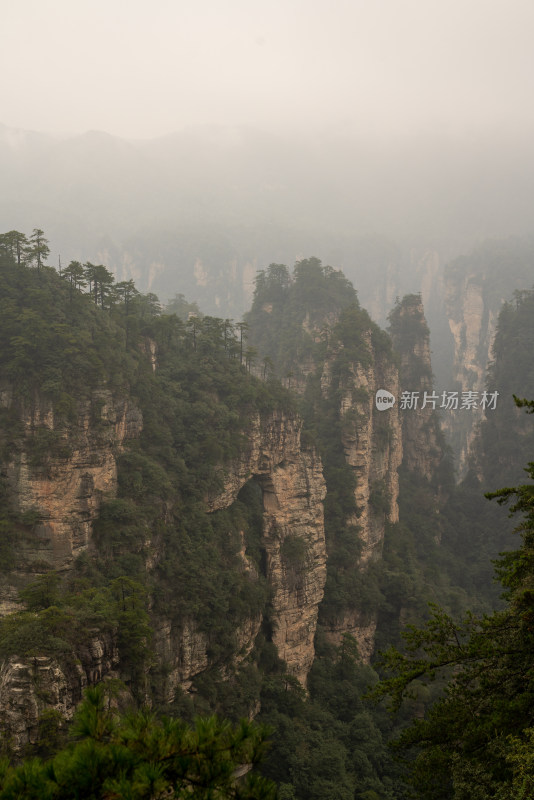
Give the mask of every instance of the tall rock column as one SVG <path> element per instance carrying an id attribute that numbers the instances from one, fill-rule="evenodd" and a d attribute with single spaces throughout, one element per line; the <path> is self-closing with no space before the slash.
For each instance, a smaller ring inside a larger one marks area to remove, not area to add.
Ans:
<path id="1" fill-rule="evenodd" d="M 402 441 L 398 405 L 380 412 L 376 407 L 375 398 L 378 389 L 385 389 L 395 395 L 400 391 L 396 366 L 387 359 L 380 358 L 375 355 L 368 367 L 356 362 L 350 367 L 353 377 L 352 388 L 347 387 L 342 395 L 340 411 L 343 429 L 342 437 L 346 461 L 355 470 L 356 480 L 355 498 L 358 516 L 349 522 L 359 525 L 362 550 L 360 562 L 362 566 L 381 557 L 386 522 L 398 522 L 398 469 L 402 460 Z M 366 336 L 371 347 L 370 335 Z"/>
<path id="2" fill-rule="evenodd" d="M 275 467 L 270 474 L 260 478 L 265 509 L 263 542 L 267 559 L 267 577 L 271 586 L 274 617 L 273 641 L 277 647 L 279 655 L 287 664 L 288 671 L 304 683 L 314 658 L 314 642 L 319 604 L 323 597 L 326 574 L 326 554 L 322 503 L 326 493 L 321 463 L 313 452 L 305 451 Z"/>
<path id="3" fill-rule="evenodd" d="M 402 436 L 398 404 L 383 411 L 377 408 L 375 398 L 378 390 L 384 389 L 397 396 L 399 391 L 398 371 L 388 347 L 378 347 L 376 329 L 371 327 L 362 332 L 362 340 L 369 357 L 349 362 L 347 373 L 338 386 L 334 377 L 339 359 L 343 357 L 343 347 L 338 346 L 331 352 L 324 365 L 321 382 L 323 396 L 338 397 L 342 443 L 346 462 L 354 472 L 356 480 L 354 495 L 356 510 L 354 515 L 346 520 L 346 524 L 357 528 L 361 546 L 361 551 L 358 563 L 347 567 L 360 570 L 364 584 L 367 570 L 372 562 L 380 559 L 385 535 L 386 524 L 398 521 L 398 494 L 399 488 L 398 469 L 402 460 Z M 325 620 L 327 637 L 338 646 L 346 632 L 357 639 L 360 655 L 368 663 L 374 649 L 374 638 L 377 622 L 377 610 L 365 611 L 349 602 L 348 606 L 333 619 Z"/>
<path id="4" fill-rule="evenodd" d="M 400 401 L 403 391 L 414 396 L 414 400 L 401 409 L 403 449 L 403 465 L 411 472 L 415 472 L 431 481 L 443 457 L 443 442 L 437 410 L 441 401 L 436 394 L 433 400 L 433 377 L 432 373 L 429 331 L 425 317 L 421 295 L 406 295 L 390 314 L 390 331 L 394 347 L 400 357 Z"/>
<path id="5" fill-rule="evenodd" d="M 285 660 L 289 671 L 304 684 L 314 658 L 314 642 L 319 604 L 323 597 L 326 574 L 326 554 L 323 501 L 326 493 L 321 461 L 313 450 L 302 448 L 300 440 L 301 420 L 295 415 L 278 412 L 263 418 L 255 416 L 247 433 L 248 444 L 240 458 L 220 469 L 224 485 L 218 496 L 208 500 L 209 511 L 214 511 L 229 506 L 247 481 L 254 477 L 262 488 L 264 509 L 264 527 L 262 541 L 266 558 L 266 576 L 271 586 L 273 638 L 281 658 Z"/>

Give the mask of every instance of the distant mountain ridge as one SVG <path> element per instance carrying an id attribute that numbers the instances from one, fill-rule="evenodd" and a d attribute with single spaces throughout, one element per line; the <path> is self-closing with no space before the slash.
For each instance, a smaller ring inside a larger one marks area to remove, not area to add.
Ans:
<path id="1" fill-rule="evenodd" d="M 402 252 L 393 265 L 406 272 L 412 249 L 420 256 L 429 249 L 438 252 L 442 263 L 487 235 L 521 234 L 531 229 L 528 201 L 534 166 L 527 142 L 510 147 L 500 142 L 484 146 L 444 139 L 412 141 L 388 145 L 324 133 L 298 139 L 244 127 L 200 126 L 146 141 L 127 140 L 98 131 L 58 137 L 0 125 L 0 161 L 4 191 L 0 209 L 0 229 L 28 230 L 37 225 L 45 229 L 55 246 L 54 257 L 96 260 L 110 241 L 116 253 L 112 269 L 121 276 L 130 269 L 142 289 L 169 296 L 179 289 L 205 305 L 207 311 L 241 315 L 251 299 L 242 285 L 246 263 L 262 266 L 275 260 L 288 264 L 313 253 L 345 270 L 370 306 L 369 273 L 375 267 L 361 262 L 359 241 L 372 239 L 385 240 Z M 197 257 L 205 270 L 245 294 L 227 307 L 218 286 L 205 292 L 193 275 Z M 173 248 L 155 277 L 151 262 L 159 236 L 169 241 L 175 233 L 176 245 L 197 251 L 183 261 Z M 221 237 L 228 242 L 225 253 L 211 243 Z M 402 292 L 419 290 L 415 278 Z M 193 243 L 200 238 L 211 244 L 203 248 Z M 380 262 L 385 271 L 391 264 L 391 259 Z"/>

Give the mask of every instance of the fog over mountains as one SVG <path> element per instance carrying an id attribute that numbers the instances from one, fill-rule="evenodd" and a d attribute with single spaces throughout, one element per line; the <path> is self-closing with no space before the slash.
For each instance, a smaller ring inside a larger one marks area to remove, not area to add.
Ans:
<path id="1" fill-rule="evenodd" d="M 238 317 L 248 306 L 254 272 L 272 262 L 292 263 L 311 254 L 344 270 L 366 299 L 370 274 L 393 268 L 406 275 L 406 291 L 420 290 L 412 268 L 428 249 L 437 253 L 442 263 L 488 237 L 524 234 L 531 230 L 530 197 L 534 168 L 531 145 L 527 137 L 460 138 L 419 136 L 391 141 L 359 138 L 340 129 L 314 130 L 307 138 L 270 133 L 251 127 L 195 126 L 158 139 L 129 141 L 94 130 L 68 138 L 0 126 L 0 167 L 4 192 L 0 205 L 1 230 L 43 228 L 52 245 L 51 264 L 76 259 L 106 263 L 121 279 L 133 276 L 142 290 L 156 292 L 164 301 L 179 290 L 210 312 Z"/>

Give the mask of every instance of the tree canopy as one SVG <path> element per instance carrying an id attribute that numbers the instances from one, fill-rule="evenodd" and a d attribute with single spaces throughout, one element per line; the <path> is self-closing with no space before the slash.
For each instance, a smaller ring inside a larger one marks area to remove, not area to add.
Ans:
<path id="1" fill-rule="evenodd" d="M 0 766 L 0 800 L 130 800 L 153 800 L 160 798 L 196 798 L 200 800 L 274 800 L 275 784 L 251 771 L 265 752 L 267 729 L 244 720 L 235 727 L 214 717 L 196 720 L 192 727 L 177 719 L 159 719 L 147 709 L 120 715 L 103 683 L 86 691 L 85 699 L 77 710 L 72 731 L 72 742 L 48 762 L 35 758 L 17 767 L 9 767 L 5 761 Z"/>
<path id="2" fill-rule="evenodd" d="M 423 719 L 415 719 L 399 738 L 397 746 L 406 753 L 412 781 L 422 797 L 438 800 L 475 800 L 532 798 L 534 790 L 534 758 L 532 754 L 534 710 L 534 482 L 502 489 L 486 496 L 501 503 L 512 502 L 510 514 L 522 514 L 522 519 L 516 530 L 523 536 L 521 548 L 503 555 L 496 565 L 497 575 L 503 586 L 506 605 L 502 610 L 480 617 L 468 613 L 458 622 L 436 606 L 425 628 L 408 627 L 404 652 L 392 647 L 383 655 L 383 663 L 390 674 L 375 691 L 376 696 L 388 695 L 397 710 L 407 698 L 416 697 L 428 681 L 445 681 L 443 694 Z M 534 414 L 534 402 L 516 399 L 516 404 Z M 534 481 L 534 461 L 525 469 L 530 479 Z"/>

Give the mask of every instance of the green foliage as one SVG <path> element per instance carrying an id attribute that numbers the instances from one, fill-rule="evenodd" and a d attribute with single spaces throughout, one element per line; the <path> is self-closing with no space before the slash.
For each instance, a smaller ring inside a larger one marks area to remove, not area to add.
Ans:
<path id="1" fill-rule="evenodd" d="M 288 565 L 292 567 L 299 567 L 305 564 L 308 548 L 305 540 L 298 536 L 290 534 L 284 539 L 280 550 L 283 561 Z"/>
<path id="2" fill-rule="evenodd" d="M 30 583 L 20 592 L 21 600 L 26 602 L 29 609 L 4 616 L 0 621 L 0 655 L 7 656 L 30 657 L 44 655 L 54 656 L 72 665 L 79 647 L 85 645 L 89 635 L 111 637 L 118 647 L 122 674 L 134 693 L 141 691 L 152 657 L 152 631 L 149 623 L 147 591 L 141 584 L 126 576 L 119 577 L 98 588 L 84 585 L 74 580 L 72 585 L 65 584 L 56 572 L 48 572 Z"/>
<path id="3" fill-rule="evenodd" d="M 69 641 L 64 637 L 69 635 L 68 626 L 72 621 L 70 615 L 56 606 L 51 606 L 39 612 L 17 612 L 4 617 L 0 622 L 0 653 L 4 656 L 16 655 L 21 656 L 36 656 L 45 654 L 56 655 L 63 655 L 70 651 Z"/>
<path id="4" fill-rule="evenodd" d="M 317 348 L 316 343 L 323 335 L 324 321 L 327 316 L 336 314 L 351 304 L 357 304 L 356 292 L 342 273 L 328 266 L 323 266 L 318 258 L 309 258 L 296 263 L 292 277 L 285 265 L 273 264 L 258 273 L 252 309 L 245 317 L 250 329 L 248 333 L 250 344 L 257 349 L 262 358 L 268 358 L 278 376 L 286 380 L 289 372 L 299 380 L 301 376 L 301 364 L 308 359 L 314 359 L 323 348 Z"/>
<path id="5" fill-rule="evenodd" d="M 208 317 L 192 319 L 188 327 L 171 314 L 157 319 L 152 330 L 157 344 L 158 364 L 155 374 L 143 374 L 132 388 L 143 413 L 143 431 L 139 442 L 119 459 L 119 500 L 104 505 L 94 531 L 110 544 L 115 557 L 129 550 L 142 551 L 144 539 L 156 536 L 163 550 L 155 572 L 154 612 L 169 614 L 178 626 L 193 624 L 208 635 L 210 657 L 214 663 L 224 662 L 236 647 L 235 629 L 244 621 L 260 612 L 266 600 L 265 583 L 254 574 L 244 571 L 240 551 L 239 531 L 245 531 L 249 555 L 259 563 L 257 521 L 248 520 L 241 500 L 231 508 L 208 515 L 205 501 L 216 497 L 223 485 L 226 464 L 240 455 L 245 444 L 252 414 L 268 414 L 281 406 L 291 413 L 292 400 L 279 384 L 261 381 L 248 374 L 240 360 L 240 333 L 230 322 Z M 109 565 L 102 563 L 100 568 L 109 575 Z"/>
<path id="6" fill-rule="evenodd" d="M 387 515 L 390 511 L 390 502 L 387 494 L 387 490 L 384 481 L 382 480 L 374 483 L 371 489 L 369 500 L 370 505 L 378 512 Z"/>
<path id="7" fill-rule="evenodd" d="M 66 743 L 66 723 L 61 713 L 56 709 L 50 708 L 42 711 L 39 717 L 38 728 L 38 741 L 33 754 L 45 759 L 50 758 L 58 752 Z"/>
<path id="8" fill-rule="evenodd" d="M 389 694 L 398 709 L 406 696 L 413 696 L 414 681 L 446 680 L 445 692 L 423 719 L 415 719 L 399 740 L 399 746 L 415 753 L 410 757 L 412 781 L 423 797 L 444 799 L 511 797 L 512 785 L 521 793 L 530 781 L 526 743 L 534 709 L 532 672 L 533 650 L 532 577 L 534 573 L 534 484 L 525 484 L 488 495 L 503 503 L 512 500 L 511 512 L 524 515 L 518 529 L 522 535 L 522 545 L 519 550 L 505 554 L 497 564 L 497 573 L 505 589 L 506 608 L 479 618 L 468 612 L 459 623 L 436 606 L 425 629 L 409 627 L 405 635 L 405 653 L 391 648 L 384 656 L 384 664 L 392 674 L 377 690 L 379 695 Z M 529 477 L 534 480 L 534 462 L 527 469 Z M 523 401 L 530 412 L 534 406 L 531 402 Z"/>
<path id="9" fill-rule="evenodd" d="M 7 451 L 23 447 L 30 455 L 31 468 L 41 470 L 68 458 L 76 444 L 70 433 L 81 409 L 90 408 L 93 432 L 107 443 L 110 435 L 109 389 L 120 408 L 126 393 L 143 413 L 142 437 L 118 457 L 118 498 L 103 498 L 93 529 L 94 557 L 79 560 L 77 580 L 85 583 L 81 593 L 88 605 L 83 613 L 76 592 L 46 600 L 44 587 L 50 575 L 26 589 L 25 597 L 32 611 L 9 617 L 2 646 L 5 653 L 73 652 L 77 645 L 76 632 L 85 632 L 88 626 L 114 633 L 122 652 L 121 666 L 128 681 L 139 685 L 150 662 L 150 638 L 145 597 L 138 608 L 119 609 L 112 590 L 117 580 L 149 585 L 145 564 L 148 543 L 155 543 L 161 555 L 153 573 L 153 613 L 170 613 L 174 626 L 192 625 L 208 634 L 211 660 L 216 663 L 227 661 L 237 646 L 235 631 L 243 621 L 259 614 L 266 602 L 265 582 L 256 571 L 245 572 L 240 555 L 239 531 L 245 531 L 250 557 L 259 567 L 257 521 L 249 521 L 242 502 L 229 511 L 207 514 L 206 501 L 216 496 L 223 485 L 225 465 L 243 452 L 252 415 L 268 415 L 281 406 L 291 413 L 293 404 L 287 392 L 275 381 L 263 382 L 251 376 L 252 352 L 245 349 L 246 325 L 211 317 L 193 318 L 186 324 L 173 314 L 162 316 L 155 295 L 140 296 L 130 280 L 116 285 L 111 274 L 103 265 L 70 263 L 62 276 L 44 265 L 44 249 L 38 271 L 17 262 L 17 240 L 9 234 L 0 239 L 0 266 L 4 290 L 0 302 L 0 367 L 13 388 L 13 411 L 28 413 L 37 402 L 43 414 L 53 408 L 53 424 L 37 425 L 27 433 L 13 429 L 11 441 L 1 429 Z M 3 562 L 8 569 L 14 564 L 11 546 L 16 523 L 7 505 L 4 512 Z M 56 605 L 67 622 L 64 632 L 45 622 L 46 613 Z M 146 352 L 157 353 L 157 369 L 154 373 Z"/>
<path id="10" fill-rule="evenodd" d="M 31 437 L 28 441 L 28 452 L 30 465 L 34 468 L 46 466 L 51 458 L 58 459 L 67 459 L 71 456 L 72 452 L 71 448 L 64 434 L 61 430 L 54 430 L 45 425 L 34 427 Z"/>
<path id="11" fill-rule="evenodd" d="M 347 378 L 349 365 L 357 363 L 367 367 L 371 363 L 373 355 L 365 339 L 364 335 L 376 327 L 372 322 L 366 311 L 353 304 L 342 311 L 332 333 L 334 342 L 341 344 L 342 350 L 336 361 L 336 367 L 343 376 Z"/>
<path id="12" fill-rule="evenodd" d="M 27 238 L 23 233 L 13 230 L 4 234 L 0 234 L 0 256 L 4 261 L 20 265 L 26 263 L 28 257 L 29 243 Z"/>
<path id="13" fill-rule="evenodd" d="M 488 369 L 487 386 L 488 391 L 499 391 L 499 396 L 495 410 L 488 410 L 481 428 L 479 459 L 487 481 L 487 488 L 494 487 L 503 479 L 515 483 L 522 479 L 524 463 L 531 459 L 534 446 L 534 433 L 528 422 L 518 410 L 512 397 L 510 387 L 514 387 L 515 393 L 521 397 L 534 397 L 534 370 L 532 359 L 534 344 L 534 290 L 516 292 L 514 301 L 504 304 L 499 315 L 493 346 L 493 361 Z"/>
<path id="14" fill-rule="evenodd" d="M 276 736 L 263 768 L 264 774 L 280 782 L 279 796 L 300 800 L 330 798 L 363 798 L 375 796 L 389 800 L 402 796 L 402 783 L 388 754 L 385 742 L 390 723 L 385 713 L 377 714 L 362 696 L 368 683 L 375 683 L 377 678 L 372 668 L 360 665 L 355 639 L 347 635 L 338 649 L 324 643 L 319 629 L 317 645 L 317 657 L 309 677 L 309 699 L 305 697 L 302 688 L 295 679 L 281 671 L 275 672 L 264 684 L 261 697 L 262 705 L 260 720 L 276 728 Z"/>
<path id="15" fill-rule="evenodd" d="M 0 267 L 3 289 L 0 301 L 0 369 L 13 387 L 16 398 L 28 403 L 39 392 L 42 399 L 54 401 L 56 414 L 62 411 L 67 418 L 73 409 L 73 398 L 83 397 L 86 392 L 103 385 L 123 389 L 139 357 L 132 358 L 125 353 L 123 330 L 112 323 L 108 315 L 99 314 L 78 290 L 70 297 L 71 287 L 53 269 L 43 266 L 38 270 L 29 269 L 0 254 Z"/>
<path id="16" fill-rule="evenodd" d="M 420 385 L 422 379 L 432 379 L 432 374 L 428 365 L 422 357 L 416 355 L 416 345 L 421 341 L 422 337 L 429 337 L 430 333 L 424 317 L 421 294 L 410 294 L 397 301 L 394 307 L 388 316 L 389 326 L 388 330 L 397 352 L 411 353 L 409 365 L 403 368 L 403 380 L 407 386 L 411 385 L 415 386 Z"/>
<path id="17" fill-rule="evenodd" d="M 35 266 L 39 272 L 44 264 L 49 254 L 48 240 L 44 236 L 44 232 L 38 228 L 34 228 L 28 242 L 28 245 L 26 249 L 26 262 Z"/>
<path id="18" fill-rule="evenodd" d="M 28 584 L 20 593 L 20 597 L 26 604 L 30 611 L 38 611 L 60 603 L 60 576 L 56 573 L 52 571 L 39 577 L 34 581 Z"/>
<path id="19" fill-rule="evenodd" d="M 201 317 L 202 315 L 196 302 L 188 302 L 182 293 L 176 293 L 172 299 L 168 302 L 164 308 L 164 314 L 174 314 L 185 323 L 191 316 Z"/>
<path id="20" fill-rule="evenodd" d="M 433 591 L 446 598 L 447 614 L 465 608 L 467 595 L 488 583 L 483 515 L 470 529 L 469 494 L 449 492 L 446 515 L 435 514 L 435 489 L 402 476 L 401 524 L 388 528 L 383 565 L 361 570 L 355 471 L 347 464 L 343 442 L 370 397 L 355 384 L 355 366 L 393 358 L 390 340 L 359 307 L 354 289 L 342 274 L 312 258 L 298 263 L 292 275 L 284 265 L 274 264 L 258 274 L 253 309 L 244 323 L 188 314 L 199 310 L 178 294 L 162 315 L 156 296 L 139 294 L 130 280 L 116 284 L 105 266 L 72 262 L 60 276 L 34 258 L 35 270 L 25 266 L 24 236 L 0 235 L 0 265 L 4 290 L 0 299 L 0 367 L 14 389 L 12 408 L 1 410 L 1 453 L 10 455 L 25 447 L 36 470 L 68 457 L 73 445 L 68 433 L 81 408 L 90 412 L 92 430 L 107 443 L 114 420 L 107 415 L 107 389 L 120 402 L 126 394 L 142 413 L 143 433 L 118 456 L 118 496 L 103 497 L 93 531 L 94 552 L 80 557 L 68 582 L 48 571 L 20 593 L 28 608 L 0 620 L 0 654 L 24 657 L 47 653 L 70 665 L 90 634 L 108 637 L 119 647 L 121 676 L 139 702 L 151 691 L 154 704 L 166 702 L 163 689 L 170 664 L 155 664 L 150 618 L 165 617 L 177 637 L 186 627 L 205 636 L 210 664 L 186 696 L 179 691 L 168 712 L 192 719 L 195 713 L 216 711 L 232 718 L 256 712 L 260 696 L 263 719 L 276 728 L 276 741 L 264 771 L 282 782 L 280 798 L 403 798 L 405 788 L 384 747 L 393 723 L 361 697 L 367 683 L 377 680 L 373 670 L 360 664 L 354 640 L 346 639 L 338 649 L 328 645 L 319 626 L 316 661 L 310 676 L 308 697 L 280 660 L 272 641 L 272 621 L 262 539 L 263 511 L 260 486 L 251 479 L 229 509 L 206 513 L 247 444 L 252 419 L 267 419 L 279 408 L 291 415 L 299 406 L 304 419 L 303 444 L 314 444 L 321 455 L 328 492 L 324 505 L 329 571 L 319 621 L 329 628 L 348 611 L 364 621 L 380 608 L 379 636 L 396 639 L 401 618 L 421 620 Z M 9 774 L 0 797 L 66 796 L 72 784 L 81 796 L 157 797 L 173 782 L 166 771 L 178 754 L 165 749 L 184 723 L 159 722 L 146 714 L 120 719 L 94 696 L 78 719 L 77 732 L 83 738 L 46 766 L 36 760 Z M 10 508 L 6 482 L 0 484 L 0 566 L 11 570 L 16 562 L 12 544 L 40 523 L 31 513 L 24 519 Z M 289 535 L 282 544 L 283 567 L 298 581 L 308 557 L 304 540 Z M 39 754 L 48 756 L 62 743 L 63 721 L 43 714 Z M 54 426 L 35 425 L 29 434 L 16 425 L 17 410 L 38 411 L 53 409 Z M 239 652 L 239 627 L 261 616 L 263 620 L 253 653 Z M 372 486 L 369 513 L 382 517 L 389 511 L 385 488 L 379 480 Z M 223 733 L 214 721 L 208 735 L 189 727 L 187 742 L 216 742 Z M 175 796 L 225 797 L 229 787 L 212 790 L 198 785 L 192 793 L 181 787 Z M 456 785 L 473 785 L 465 759 L 460 765 L 450 758 Z M 433 695 L 420 683 L 418 698 L 406 713 L 421 714 Z M 328 352 L 332 373 L 330 393 L 321 390 L 320 369 Z M 208 766 L 199 756 L 194 769 L 211 780 L 218 765 L 218 750 Z M 390 428 L 382 424 L 375 437 L 378 450 L 388 447 Z M 304 393 L 298 401 L 275 380 L 276 374 Z M 507 750 L 507 756 L 525 761 L 521 737 Z M 340 415 L 341 399 L 351 392 L 355 411 Z M 255 797 L 254 790 L 241 788 L 236 796 Z M 454 566 L 453 553 L 471 566 Z M 476 764 L 481 781 L 489 766 Z M 401 335 L 414 336 L 410 326 Z"/>
<path id="21" fill-rule="evenodd" d="M 38 517 L 30 512 L 23 514 L 17 513 L 13 507 L 9 484 L 5 476 L 0 473 L 0 573 L 12 571 L 20 558 L 16 545 L 29 534 L 29 530 Z"/>
<path id="22" fill-rule="evenodd" d="M 480 615 L 500 606 L 498 588 L 492 577 L 492 561 L 505 546 L 510 546 L 506 515 L 497 508 L 491 508 L 482 495 L 478 482 L 456 486 L 451 481 L 450 472 L 438 475 L 434 484 L 402 467 L 399 471 L 399 523 L 386 525 L 382 559 L 378 572 L 378 583 L 382 597 L 379 607 L 379 620 L 376 637 L 376 650 L 400 643 L 401 627 L 407 623 L 419 624 L 428 618 L 428 603 L 438 603 L 452 616 L 462 616 L 469 607 Z M 436 502 L 438 480 L 441 493 L 446 493 L 447 501 L 439 508 Z"/>
<path id="23" fill-rule="evenodd" d="M 245 721 L 234 727 L 214 717 L 196 720 L 194 726 L 188 726 L 179 720 L 159 719 L 146 710 L 121 716 L 111 707 L 104 685 L 86 690 L 85 698 L 76 713 L 73 732 L 77 739 L 48 762 L 34 759 L 14 768 L 4 768 L 0 776 L 0 799 L 5 800 L 68 800 L 75 798 L 125 798 L 136 800 L 160 797 L 212 800 L 226 798 L 268 800 L 275 797 L 275 786 L 252 771 L 241 777 L 241 773 L 257 765 L 266 749 L 266 729 Z"/>

